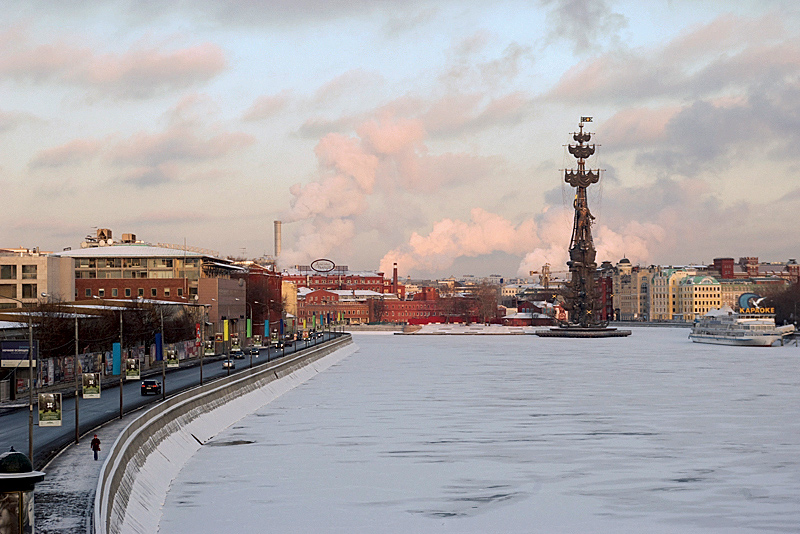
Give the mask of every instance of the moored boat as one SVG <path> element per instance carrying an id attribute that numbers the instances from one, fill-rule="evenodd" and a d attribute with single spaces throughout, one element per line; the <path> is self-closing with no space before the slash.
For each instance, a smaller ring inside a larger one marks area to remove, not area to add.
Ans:
<path id="1" fill-rule="evenodd" d="M 775 326 L 774 315 L 766 312 L 757 311 L 753 313 L 738 313 L 728 306 L 724 306 L 720 309 L 713 309 L 696 321 L 689 337 L 693 342 L 729 345 L 754 346 L 771 346 L 794 332 L 794 325 Z"/>

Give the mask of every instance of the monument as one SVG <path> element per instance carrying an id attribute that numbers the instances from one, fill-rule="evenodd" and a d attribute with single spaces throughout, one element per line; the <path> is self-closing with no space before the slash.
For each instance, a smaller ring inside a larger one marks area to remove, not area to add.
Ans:
<path id="1" fill-rule="evenodd" d="M 570 280 L 563 292 L 564 301 L 563 306 L 568 314 L 568 320 L 557 328 L 537 331 L 537 336 L 548 337 L 624 337 L 630 335 L 632 331 L 609 328 L 607 320 L 602 320 L 598 317 L 599 301 L 595 285 L 595 275 L 597 270 L 596 255 L 591 232 L 591 227 L 595 218 L 588 207 L 587 190 L 590 185 L 598 182 L 600 178 L 600 170 L 586 170 L 586 160 L 595 153 L 595 144 L 589 144 L 592 134 L 583 130 L 585 122 L 591 122 L 592 117 L 581 117 L 579 131 L 573 134 L 573 139 L 577 144 L 568 144 L 568 150 L 577 160 L 577 169 L 564 170 L 564 181 L 576 189 L 575 198 L 573 202 L 574 214 L 573 230 L 570 242 L 568 267 L 570 274 Z"/>

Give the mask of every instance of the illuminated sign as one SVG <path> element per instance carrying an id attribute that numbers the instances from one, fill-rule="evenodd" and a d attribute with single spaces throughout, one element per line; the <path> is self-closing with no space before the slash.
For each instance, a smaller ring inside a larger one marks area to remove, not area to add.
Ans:
<path id="1" fill-rule="evenodd" d="M 335 263 L 333 261 L 326 259 L 318 259 L 311 262 L 311 267 L 314 271 L 322 273 L 328 272 L 332 271 L 335 267 Z"/>
<path id="2" fill-rule="evenodd" d="M 739 308 L 739 314 L 775 314 L 775 308 L 754 307 L 752 308 Z"/>

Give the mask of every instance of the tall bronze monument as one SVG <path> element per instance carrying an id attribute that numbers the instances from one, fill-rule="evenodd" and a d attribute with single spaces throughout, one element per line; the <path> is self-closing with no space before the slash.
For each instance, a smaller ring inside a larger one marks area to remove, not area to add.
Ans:
<path id="1" fill-rule="evenodd" d="M 576 189 L 575 198 L 573 202 L 574 214 L 573 230 L 570 242 L 568 267 L 570 272 L 570 280 L 563 293 L 564 301 L 563 305 L 568 314 L 568 321 L 560 327 L 546 331 L 537 331 L 537 335 L 551 337 L 622 337 L 630 335 L 631 331 L 608 328 L 607 322 L 598 319 L 600 306 L 595 284 L 595 276 L 597 271 L 596 254 L 592 238 L 591 227 L 595 218 L 589 209 L 587 197 L 587 190 L 590 185 L 598 182 L 600 178 L 600 170 L 586 170 L 586 160 L 595 153 L 595 144 L 588 144 L 592 134 L 583 130 L 585 122 L 591 122 L 592 117 L 581 117 L 579 132 L 573 134 L 573 139 L 577 144 L 568 144 L 568 150 L 577 160 L 578 168 L 564 171 L 564 181 Z"/>

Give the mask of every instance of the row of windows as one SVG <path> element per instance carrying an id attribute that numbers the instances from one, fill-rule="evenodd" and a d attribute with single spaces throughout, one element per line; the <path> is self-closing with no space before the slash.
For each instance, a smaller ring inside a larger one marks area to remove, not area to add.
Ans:
<path id="1" fill-rule="evenodd" d="M 96 297 L 102 298 L 107 297 L 105 288 L 99 288 Z M 124 288 L 124 297 L 128 298 L 132 297 L 132 288 Z M 111 291 L 110 298 L 119 297 L 119 292 L 118 288 L 112 288 Z M 137 288 L 137 297 L 145 297 L 145 288 Z M 158 288 L 150 288 L 150 297 L 158 297 Z M 171 297 L 171 288 L 164 288 L 162 297 Z M 85 297 L 89 298 L 93 297 L 92 290 L 91 288 L 85 288 Z M 177 288 L 177 296 L 183 296 L 183 288 Z M 77 297 L 77 291 L 76 293 L 76 299 Z"/>
<path id="2" fill-rule="evenodd" d="M 154 268 L 171 268 L 174 266 L 181 267 L 185 266 L 197 269 L 200 260 L 196 259 L 150 258 L 75 258 L 75 268 L 131 268 L 135 267 Z"/>
<path id="3" fill-rule="evenodd" d="M 0 297 L 30 299 L 37 298 L 37 284 L 21 284 L 21 296 L 18 296 L 17 285 L 15 284 L 0 284 Z"/>
<path id="4" fill-rule="evenodd" d="M 168 271 L 125 270 L 75 270 L 75 279 L 137 279 L 142 278 L 159 279 L 186 278 L 186 271 L 181 270 L 176 273 L 172 270 Z M 194 277 L 198 276 L 196 272 L 192 276 Z"/>
<path id="5" fill-rule="evenodd" d="M 18 271 L 17 265 L 0 265 L 0 280 L 16 280 Z M 21 271 L 22 279 L 37 279 L 38 266 L 36 265 L 21 265 Z"/>

